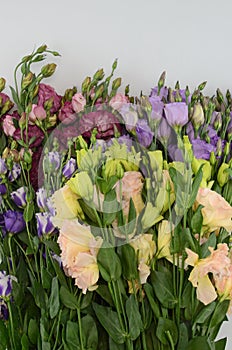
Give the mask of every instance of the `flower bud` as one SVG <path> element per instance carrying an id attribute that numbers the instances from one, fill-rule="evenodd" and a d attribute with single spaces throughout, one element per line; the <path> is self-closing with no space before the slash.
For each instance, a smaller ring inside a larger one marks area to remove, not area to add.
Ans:
<path id="1" fill-rule="evenodd" d="M 120 78 L 116 78 L 112 83 L 112 90 L 117 90 L 121 85 L 121 83 L 122 79 Z"/>
<path id="2" fill-rule="evenodd" d="M 229 169 L 229 164 L 223 163 L 222 163 L 218 171 L 217 178 L 218 184 L 219 182 L 220 187 L 222 187 L 228 182 L 229 178 L 229 172 L 226 170 Z"/>
<path id="3" fill-rule="evenodd" d="M 90 77 L 86 77 L 82 84 L 82 91 L 84 94 L 87 90 L 91 82 L 91 78 Z"/>
<path id="4" fill-rule="evenodd" d="M 36 53 L 43 53 L 45 50 L 46 52 L 47 46 L 48 45 L 43 45 L 39 47 L 36 51 Z"/>
<path id="5" fill-rule="evenodd" d="M 30 150 L 26 150 L 25 152 L 24 150 L 23 159 L 27 164 L 31 164 L 32 162 L 32 156 Z"/>
<path id="6" fill-rule="evenodd" d="M 226 97 L 229 105 L 231 105 L 232 101 L 231 94 L 229 90 L 227 89 L 226 93 Z"/>
<path id="7" fill-rule="evenodd" d="M 93 79 L 94 80 L 99 81 L 103 79 L 105 74 L 102 68 L 100 69 L 94 74 Z"/>
<path id="8" fill-rule="evenodd" d="M 11 100 L 7 100 L 3 106 L 1 110 L 1 115 L 3 115 L 7 113 L 14 105 L 14 104 Z"/>
<path id="9" fill-rule="evenodd" d="M 216 159 L 215 152 L 211 152 L 210 157 L 210 163 L 213 167 L 216 163 Z"/>
<path id="10" fill-rule="evenodd" d="M 224 98 L 222 93 L 219 88 L 216 90 L 217 98 L 217 99 L 219 103 L 220 104 L 224 103 Z"/>
<path id="11" fill-rule="evenodd" d="M 94 99 L 95 101 L 102 96 L 102 95 L 104 91 L 104 84 L 100 84 L 96 89 Z"/>
<path id="12" fill-rule="evenodd" d="M 112 66 L 113 72 L 117 67 L 117 59 L 114 60 L 116 61 L 114 61 Z"/>
<path id="13" fill-rule="evenodd" d="M 26 89 L 32 82 L 34 77 L 34 74 L 31 72 L 30 72 L 23 78 L 22 83 L 21 85 L 22 89 Z"/>
<path id="14" fill-rule="evenodd" d="M 2 92 L 4 90 L 6 81 L 2 76 L 0 79 L 0 92 Z"/>
<path id="15" fill-rule="evenodd" d="M 159 94 L 159 93 L 162 87 L 164 86 L 166 77 L 166 72 L 164 71 L 161 75 L 158 81 L 158 96 Z"/>
<path id="16" fill-rule="evenodd" d="M 73 174 L 77 168 L 76 160 L 72 158 L 70 158 L 65 165 L 62 170 L 63 175 L 68 179 L 70 179 Z"/>
<path id="17" fill-rule="evenodd" d="M 204 82 L 203 82 L 198 86 L 198 90 L 202 91 L 205 87 L 207 83 L 207 81 Z"/>
<path id="18" fill-rule="evenodd" d="M 46 78 L 51 76 L 55 72 L 56 66 L 56 64 L 52 63 L 50 64 L 48 64 L 44 66 L 41 68 L 41 72 L 43 76 L 44 77 Z"/>
<path id="19" fill-rule="evenodd" d="M 203 109 L 200 103 L 196 103 L 195 105 L 194 103 L 193 111 L 191 119 L 193 126 L 198 130 L 200 126 L 204 123 L 204 114 Z"/>
<path id="20" fill-rule="evenodd" d="M 217 131 L 221 129 L 222 123 L 222 119 L 221 114 L 222 113 L 218 112 L 215 119 L 214 123 L 214 127 Z"/>

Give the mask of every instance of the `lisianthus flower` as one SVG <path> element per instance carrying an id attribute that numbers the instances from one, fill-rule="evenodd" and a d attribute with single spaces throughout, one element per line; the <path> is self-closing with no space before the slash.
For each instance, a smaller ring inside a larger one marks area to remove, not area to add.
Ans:
<path id="1" fill-rule="evenodd" d="M 39 237 L 41 237 L 44 235 L 48 235 L 54 232 L 55 228 L 52 222 L 52 218 L 50 214 L 48 213 L 38 213 L 36 214 L 37 226 L 37 232 Z"/>
<path id="2" fill-rule="evenodd" d="M 153 240 L 153 235 L 151 234 L 141 234 L 130 241 L 130 244 L 134 249 L 138 258 L 138 267 L 140 280 L 141 284 L 142 284 L 146 283 L 147 279 L 150 274 L 150 267 L 149 265 L 155 253 L 156 248 L 156 244 Z"/>
<path id="3" fill-rule="evenodd" d="M 230 260 L 228 256 L 228 248 L 227 244 L 223 244 L 219 243 L 216 250 L 209 246 L 210 255 L 203 259 L 199 259 L 199 255 L 187 248 L 186 249 L 188 256 L 184 263 L 194 267 L 190 274 L 189 279 L 193 286 L 197 288 L 197 299 L 201 301 L 203 304 L 207 305 L 213 301 L 217 298 L 217 294 L 214 286 L 208 275 L 210 273 L 212 273 L 213 277 L 219 275 L 223 276 L 224 275 L 228 276 L 228 272 L 230 268 L 231 264 Z"/>
<path id="4" fill-rule="evenodd" d="M 89 290 L 93 290 L 97 288 L 96 284 L 99 278 L 99 271 L 97 261 L 97 255 L 102 243 L 102 239 L 99 237 L 95 238 L 90 231 L 90 227 L 82 225 L 76 220 L 65 220 L 61 228 L 58 240 L 61 250 L 61 258 L 65 273 L 75 279 L 75 284 L 82 290 L 84 294 Z"/>
<path id="5" fill-rule="evenodd" d="M 113 96 L 109 103 L 109 104 L 112 108 L 120 111 L 121 109 L 124 105 L 129 103 L 129 101 L 128 97 L 121 93 L 118 93 L 114 96 Z"/>
<path id="6" fill-rule="evenodd" d="M 151 96 L 149 99 L 150 104 L 151 102 L 152 107 L 151 118 L 155 120 L 159 121 L 161 120 L 163 116 L 164 104 L 160 96 Z"/>
<path id="7" fill-rule="evenodd" d="M 16 277 L 11 275 L 7 275 L 5 271 L 0 271 L 0 298 L 4 298 L 3 299 L 7 298 L 11 295 L 12 291 L 12 280 L 17 281 L 17 279 Z"/>
<path id="8" fill-rule="evenodd" d="M 140 118 L 136 124 L 136 128 L 135 128 L 138 141 L 142 146 L 147 148 L 151 145 L 153 138 L 154 134 L 151 130 L 146 120 Z"/>
<path id="9" fill-rule="evenodd" d="M 23 213 L 18 211 L 11 210 L 7 210 L 3 215 L 4 219 L 5 228 L 9 233 L 13 233 L 15 234 L 20 232 L 24 230 L 26 226 L 25 221 L 23 217 Z"/>
<path id="10" fill-rule="evenodd" d="M 64 166 L 62 170 L 63 175 L 68 179 L 71 178 L 71 177 L 76 170 L 77 168 L 77 164 L 75 159 L 74 158 L 70 158 Z"/>
<path id="11" fill-rule="evenodd" d="M 17 180 L 21 173 L 21 167 L 18 163 L 14 163 L 12 169 L 9 171 L 8 176 L 9 181 L 12 182 L 16 180 Z"/>
<path id="12" fill-rule="evenodd" d="M 232 261 L 231 259 L 231 263 L 228 269 L 223 273 L 215 274 L 214 277 L 214 281 L 218 295 L 220 296 L 221 300 L 229 299 L 230 301 L 228 312 L 230 315 L 232 312 Z"/>
<path id="13" fill-rule="evenodd" d="M 23 186 L 19 188 L 11 193 L 11 197 L 14 202 L 18 207 L 23 208 L 27 205 L 26 194 L 27 196 L 27 187 Z"/>
<path id="14" fill-rule="evenodd" d="M 14 125 L 12 116 L 10 115 L 6 115 L 3 121 L 3 124 L 2 125 L 4 133 L 8 136 L 13 136 L 14 133 L 16 129 Z"/>
<path id="15" fill-rule="evenodd" d="M 172 103 L 166 104 L 164 108 L 166 119 L 169 125 L 174 128 L 177 126 L 177 127 L 181 127 L 188 123 L 188 107 L 186 103 L 182 102 L 174 102 Z"/>
<path id="16" fill-rule="evenodd" d="M 228 202 L 219 194 L 217 192 L 213 191 L 208 188 L 199 188 L 194 206 L 194 210 L 200 205 L 204 206 L 201 210 L 203 218 L 203 222 L 202 229 L 203 233 L 210 233 L 214 231 L 218 231 L 222 227 L 230 233 L 232 230 L 232 208 Z"/>
<path id="17" fill-rule="evenodd" d="M 167 99 L 168 95 L 168 88 L 166 87 L 162 87 L 160 90 L 159 95 L 158 92 L 158 86 L 157 86 L 155 87 L 151 90 L 151 92 L 150 97 L 157 96 L 161 97 L 159 98 L 163 98 Z"/>
<path id="18" fill-rule="evenodd" d="M 76 93 L 72 98 L 72 102 L 71 100 L 73 110 L 77 113 L 78 113 L 84 110 L 84 108 L 86 104 L 86 100 L 84 96 L 80 93 Z"/>
<path id="19" fill-rule="evenodd" d="M 3 175 L 7 173 L 7 168 L 6 164 L 5 159 L 4 159 L 0 157 L 0 175 Z"/>
<path id="20" fill-rule="evenodd" d="M 76 120 L 77 117 L 73 108 L 71 101 L 65 101 L 64 105 L 63 105 L 59 111 L 58 116 L 58 118 L 63 124 L 68 125 L 72 123 Z"/>
<path id="21" fill-rule="evenodd" d="M 46 119 L 47 115 L 45 109 L 41 106 L 39 106 L 35 104 L 33 104 L 32 107 L 32 109 L 28 116 L 29 120 L 29 122 L 33 124 L 38 120 L 42 120 Z"/>
<path id="22" fill-rule="evenodd" d="M 55 92 L 54 88 L 46 84 L 41 84 L 43 83 L 39 84 L 38 99 L 38 106 L 43 106 L 44 108 L 44 103 L 48 101 L 52 101 L 52 106 L 50 109 L 50 113 L 53 114 L 57 112 L 59 110 L 61 102 L 62 97 Z"/>

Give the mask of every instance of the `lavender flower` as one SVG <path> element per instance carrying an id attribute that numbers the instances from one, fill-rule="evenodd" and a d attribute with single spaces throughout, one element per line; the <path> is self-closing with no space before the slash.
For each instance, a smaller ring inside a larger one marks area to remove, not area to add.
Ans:
<path id="1" fill-rule="evenodd" d="M 42 187 L 41 189 L 40 187 L 36 193 L 37 204 L 40 210 L 42 211 L 46 211 L 47 209 L 47 193 L 45 189 L 45 188 Z"/>
<path id="2" fill-rule="evenodd" d="M 52 233 L 55 229 L 54 225 L 53 224 L 51 219 L 51 215 L 48 213 L 38 213 L 36 214 L 37 226 L 37 232 L 39 237 L 41 237 L 44 235 L 48 235 Z"/>
<path id="3" fill-rule="evenodd" d="M 157 137 L 159 141 L 163 144 L 166 144 L 167 142 L 167 141 L 171 135 L 171 128 L 167 122 L 168 121 L 164 118 L 163 117 L 159 125 L 157 133 Z"/>
<path id="4" fill-rule="evenodd" d="M 176 102 L 172 103 L 166 104 L 164 110 L 167 121 L 171 127 L 180 127 L 185 125 L 188 121 L 188 107 L 186 103 L 182 102 Z"/>
<path id="5" fill-rule="evenodd" d="M 0 157 L 0 175 L 6 174 L 7 170 L 7 165 L 6 167 L 5 159 L 4 159 Z"/>
<path id="6" fill-rule="evenodd" d="M 27 188 L 23 186 L 24 187 L 21 187 L 15 191 L 11 193 L 11 197 L 14 202 L 18 207 L 22 208 L 26 207 L 27 203 L 26 197 L 27 193 Z"/>
<path id="7" fill-rule="evenodd" d="M 193 139 L 192 142 L 192 147 L 194 155 L 197 159 L 202 159 L 209 160 L 211 152 L 215 152 L 216 151 L 216 147 L 211 144 L 206 142 L 206 141 L 199 139 Z"/>
<path id="8" fill-rule="evenodd" d="M 19 164 L 18 163 L 14 163 L 12 169 L 9 173 L 8 176 L 9 181 L 12 182 L 16 180 L 17 180 L 21 173 L 21 168 Z"/>
<path id="9" fill-rule="evenodd" d="M 160 121 L 163 115 L 164 105 L 164 103 L 162 101 L 160 96 L 151 96 L 149 99 L 150 102 L 152 106 L 151 118 L 155 120 Z"/>
<path id="10" fill-rule="evenodd" d="M 65 165 L 62 170 L 63 174 L 67 179 L 71 178 L 71 177 L 76 170 L 77 168 L 77 164 L 75 159 L 74 158 L 70 158 Z"/>
<path id="11" fill-rule="evenodd" d="M 17 278 L 11 275 L 7 275 L 5 271 L 0 271 L 0 297 L 4 299 L 9 297 L 11 295 L 12 289 L 12 280 L 17 281 Z"/>
<path id="12" fill-rule="evenodd" d="M 61 157 L 59 153 L 56 151 L 54 152 L 49 152 L 47 156 L 47 165 L 50 171 L 58 171 L 60 166 Z"/>
<path id="13" fill-rule="evenodd" d="M 1 195 L 5 195 L 7 193 L 7 189 L 5 184 L 0 184 L 0 193 Z"/>
<path id="14" fill-rule="evenodd" d="M 146 120 L 142 119 L 139 119 L 136 125 L 136 133 L 139 143 L 146 148 L 150 146 L 152 142 L 154 134 L 151 130 Z"/>
<path id="15" fill-rule="evenodd" d="M 10 232 L 11 233 L 18 233 L 24 230 L 26 225 L 23 217 L 23 213 L 21 212 L 10 210 L 8 210 L 3 214 L 5 227 L 6 231 Z"/>
<path id="16" fill-rule="evenodd" d="M 166 87 L 162 87 L 160 90 L 159 95 L 158 92 L 158 86 L 157 86 L 153 88 L 151 92 L 150 97 L 157 96 L 158 96 L 162 99 L 163 98 L 167 99 L 168 95 L 168 88 Z"/>

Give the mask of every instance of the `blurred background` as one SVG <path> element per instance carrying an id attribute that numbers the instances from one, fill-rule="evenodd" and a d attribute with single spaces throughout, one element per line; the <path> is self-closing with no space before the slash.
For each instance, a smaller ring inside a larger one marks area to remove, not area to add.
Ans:
<path id="1" fill-rule="evenodd" d="M 90 0 L 86 1 L 74 0 L 63 1 L 47 0 L 36 1 L 32 0 L 11 0 L 1 2 L 1 31 L 0 76 L 4 77 L 7 81 L 8 86 L 13 84 L 13 70 L 22 57 L 28 54 L 42 44 L 47 44 L 50 49 L 58 51 L 62 56 L 54 59 L 50 57 L 47 62 L 55 62 L 58 66 L 55 75 L 44 82 L 54 86 L 58 93 L 63 93 L 65 89 L 75 86 L 79 89 L 83 80 L 87 76 L 92 76 L 98 68 L 104 68 L 105 72 L 109 74 L 114 59 L 118 57 L 118 68 L 115 75 L 123 77 L 123 87 L 130 83 L 130 93 L 138 96 L 142 90 L 144 94 L 149 94 L 151 89 L 157 82 L 160 75 L 163 71 L 167 72 L 166 84 L 172 86 L 179 80 L 182 88 L 188 85 L 192 90 L 203 81 L 208 81 L 204 92 L 212 96 L 218 87 L 225 93 L 226 89 L 232 90 L 232 48 L 231 44 L 232 24 L 231 18 L 232 4 L 229 0 L 197 0 L 193 1 L 179 0 L 158 1 L 154 0 Z M 232 319 L 223 326 L 220 337 L 228 336 L 227 350 L 232 349 Z"/>

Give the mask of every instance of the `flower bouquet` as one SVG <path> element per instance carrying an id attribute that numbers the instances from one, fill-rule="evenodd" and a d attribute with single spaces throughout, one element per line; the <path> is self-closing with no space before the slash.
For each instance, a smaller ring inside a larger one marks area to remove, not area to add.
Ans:
<path id="1" fill-rule="evenodd" d="M 60 55 L 43 45 L 20 61 L 14 73 L 15 86 L 11 88 L 12 99 L 4 93 L 5 79 L 0 79 L 1 152 L 0 163 L 0 226 L 1 230 L 0 249 L 0 349 L 25 349 L 134 350 L 223 350 L 226 346 L 226 338 L 218 340 L 217 335 L 232 306 L 232 253 L 231 242 L 232 220 L 232 99 L 229 90 L 224 97 L 219 88 L 211 98 L 202 94 L 206 83 L 202 83 L 191 93 L 188 88 L 181 89 L 178 81 L 174 89 L 165 87 L 165 73 L 161 75 L 156 87 L 151 90 L 150 96 L 130 97 L 129 86 L 120 94 L 121 78 L 112 79 L 118 63 L 113 62 L 111 74 L 106 77 L 103 68 L 84 80 L 80 88 L 68 88 L 62 96 L 42 81 L 54 73 L 56 67 L 54 63 L 43 65 L 38 73 L 33 72 L 33 65 L 40 65 L 48 55 Z"/>

